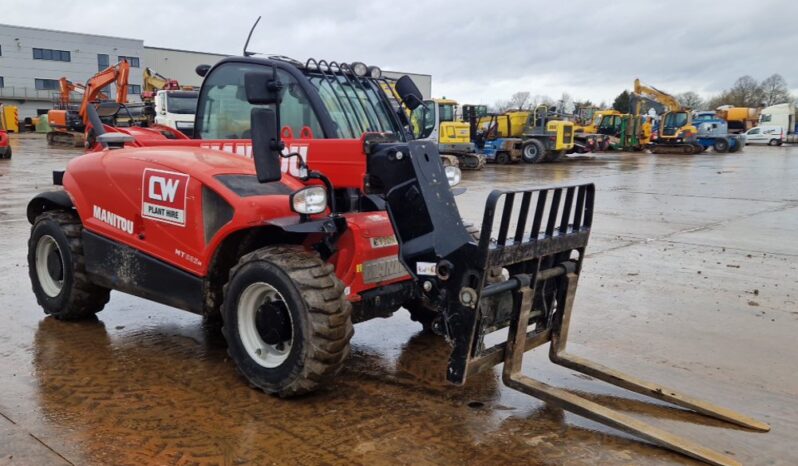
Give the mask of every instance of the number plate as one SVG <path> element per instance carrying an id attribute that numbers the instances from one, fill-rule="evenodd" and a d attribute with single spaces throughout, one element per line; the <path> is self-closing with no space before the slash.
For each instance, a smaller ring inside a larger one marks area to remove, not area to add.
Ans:
<path id="1" fill-rule="evenodd" d="M 403 265 L 399 262 L 398 257 L 387 257 L 380 259 L 364 262 L 362 269 L 364 283 L 372 283 L 389 280 L 406 276 L 407 272 Z"/>
<path id="2" fill-rule="evenodd" d="M 398 244 L 395 235 L 389 235 L 391 236 L 378 237 L 374 237 L 370 238 L 371 247 L 375 249 L 380 248 L 392 246 Z"/>

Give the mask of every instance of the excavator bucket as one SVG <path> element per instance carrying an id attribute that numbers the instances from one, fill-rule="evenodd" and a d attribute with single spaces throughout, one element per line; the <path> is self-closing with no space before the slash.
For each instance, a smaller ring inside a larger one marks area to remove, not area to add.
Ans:
<path id="1" fill-rule="evenodd" d="M 409 142 L 409 157 L 392 157 L 405 168 L 394 173 L 408 173 L 412 163 L 414 177 L 388 186 L 386 206 L 395 228 L 400 247 L 400 259 L 417 281 L 426 301 L 440 312 L 439 330 L 453 344 L 446 379 L 461 385 L 469 375 L 503 363 L 502 381 L 510 387 L 572 412 L 688 456 L 713 464 L 737 464 L 735 460 L 689 440 L 672 434 L 559 388 L 554 387 L 525 375 L 521 369 L 525 351 L 548 344 L 551 362 L 617 386 L 753 430 L 768 431 L 769 425 L 735 412 L 690 397 L 668 388 L 639 379 L 566 352 L 566 347 L 573 302 L 593 219 L 595 188 L 590 184 L 517 191 L 493 191 L 488 198 L 478 243 L 471 239 L 462 223 L 435 147 L 424 142 Z"/>

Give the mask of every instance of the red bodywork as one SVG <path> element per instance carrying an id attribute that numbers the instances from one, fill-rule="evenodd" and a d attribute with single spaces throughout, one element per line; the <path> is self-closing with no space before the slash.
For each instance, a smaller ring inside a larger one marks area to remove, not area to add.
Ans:
<path id="1" fill-rule="evenodd" d="M 0 148 L 4 148 L 9 146 L 9 139 L 6 131 L 1 129 L 0 130 Z"/>
<path id="2" fill-rule="evenodd" d="M 207 277 L 216 247 L 231 234 L 244 229 L 265 226 L 278 219 L 293 218 L 297 223 L 300 217 L 289 208 L 289 194 L 304 187 L 304 183 L 287 173 L 281 179 L 285 194 L 239 196 L 217 179 L 217 175 L 255 175 L 251 157 L 251 140 L 216 140 L 168 139 L 144 128 L 125 128 L 118 131 L 137 134 L 135 148 L 115 150 L 92 151 L 69 162 L 63 182 L 87 230 L 129 246 L 197 276 Z M 365 284 L 362 272 L 364 263 L 375 260 L 397 258 L 398 250 L 386 212 L 344 213 L 348 227 L 337 241 L 338 251 L 330 258 L 339 277 L 348 288 L 350 301 L 358 301 L 362 291 L 409 279 L 408 275 L 388 277 L 383 281 Z M 363 140 L 298 139 L 285 141 L 287 149 L 304 155 L 310 167 L 327 175 L 336 188 L 350 187 L 362 189 L 367 166 Z M 210 238 L 205 238 L 202 201 L 202 186 L 210 188 L 234 208 L 234 216 Z M 288 161 L 293 159 L 284 159 L 284 171 L 290 172 Z M 318 242 L 319 238 L 308 237 L 307 243 Z"/>

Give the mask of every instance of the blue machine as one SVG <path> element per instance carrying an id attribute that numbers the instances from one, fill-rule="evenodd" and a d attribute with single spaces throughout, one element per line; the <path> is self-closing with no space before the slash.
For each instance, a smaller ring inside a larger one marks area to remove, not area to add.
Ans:
<path id="1" fill-rule="evenodd" d="M 501 138 L 482 140 L 476 137 L 476 146 L 477 152 L 483 154 L 488 162 L 503 164 L 513 163 L 521 160 L 522 142 L 520 138 Z"/>
<path id="2" fill-rule="evenodd" d="M 719 153 L 736 152 L 742 149 L 745 145 L 745 136 L 740 134 L 729 134 L 727 121 L 715 117 L 714 112 L 701 112 L 696 114 L 693 122 L 697 129 L 697 142 L 703 146 L 705 151 L 712 146 L 714 152 Z"/>

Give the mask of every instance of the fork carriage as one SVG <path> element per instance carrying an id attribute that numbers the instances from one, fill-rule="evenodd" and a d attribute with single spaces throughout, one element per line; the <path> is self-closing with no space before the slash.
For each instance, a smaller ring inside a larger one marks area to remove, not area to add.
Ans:
<path id="1" fill-rule="evenodd" d="M 705 415 L 757 431 L 769 431 L 769 425 L 733 411 L 692 398 L 665 387 L 644 381 L 566 352 L 566 347 L 574 297 L 592 225 L 595 187 L 591 184 L 512 191 L 493 191 L 487 200 L 478 243 L 473 241 L 464 227 L 451 191 L 447 185 L 436 149 L 427 143 L 410 142 L 408 161 L 400 156 L 393 159 L 401 165 L 411 164 L 418 178 L 401 178 L 403 170 L 396 170 L 397 183 L 385 182 L 387 206 L 400 246 L 400 259 L 417 282 L 425 298 L 439 313 L 437 329 L 453 345 L 446 376 L 453 384 L 463 384 L 470 375 L 503 363 L 502 379 L 507 386 L 593 420 L 632 434 L 685 455 L 713 464 L 737 464 L 735 460 L 689 440 L 667 432 L 559 388 L 553 387 L 522 374 L 523 355 L 527 351 L 549 343 L 549 359 L 557 364 L 629 390 L 683 407 Z M 486 346 L 487 335 L 507 328 L 506 342 Z"/>

